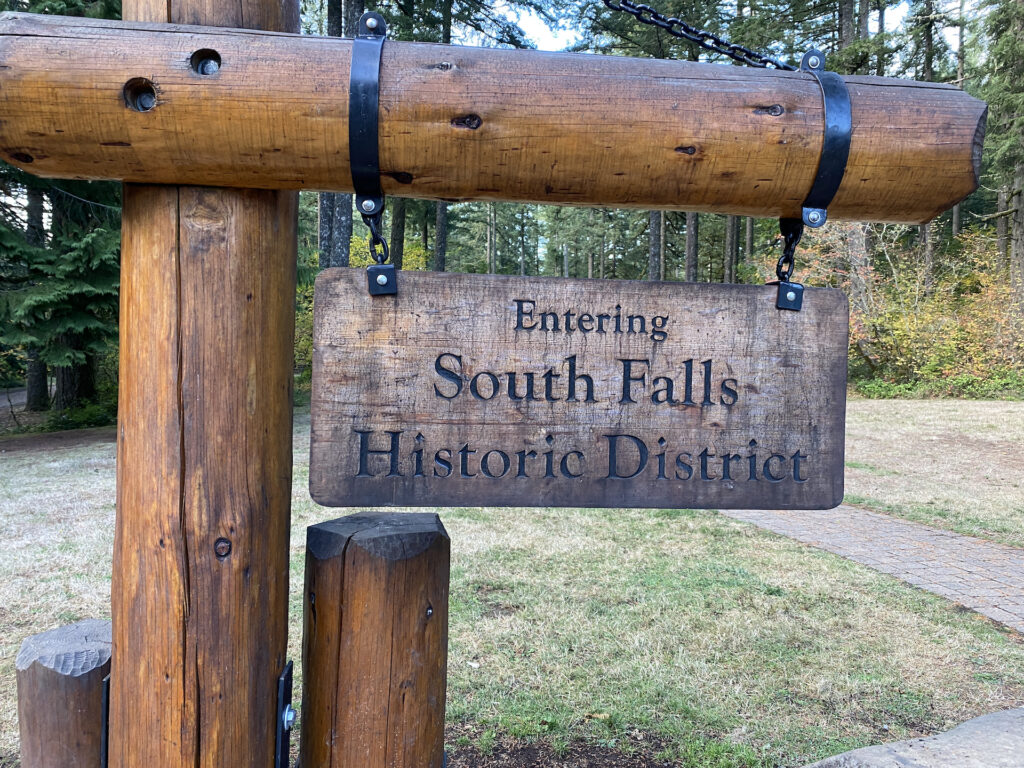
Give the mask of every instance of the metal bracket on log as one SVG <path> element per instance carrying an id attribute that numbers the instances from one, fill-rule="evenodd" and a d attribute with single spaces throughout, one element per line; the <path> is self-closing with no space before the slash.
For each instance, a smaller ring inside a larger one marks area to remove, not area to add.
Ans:
<path id="1" fill-rule="evenodd" d="M 101 713 L 102 717 L 100 751 L 100 768 L 107 768 L 109 761 L 109 719 L 110 687 L 111 675 L 108 673 L 103 680 Z"/>
<path id="2" fill-rule="evenodd" d="M 379 113 L 380 71 L 383 45 L 386 38 L 386 22 L 380 14 L 368 11 L 360 18 L 356 35 L 353 40 L 350 74 L 349 117 L 349 146 L 350 162 L 357 209 L 371 233 L 370 246 L 372 256 L 378 263 L 368 268 L 368 288 L 371 295 L 392 295 L 397 293 L 397 274 L 393 264 L 385 264 L 388 257 L 387 245 L 380 233 L 384 209 L 384 195 L 381 185 L 379 158 Z M 379 256 L 377 251 L 378 245 L 382 249 Z"/>
<path id="3" fill-rule="evenodd" d="M 849 91 L 843 78 L 837 74 L 825 70 L 825 54 L 812 48 L 803 56 L 800 66 L 801 71 L 810 73 L 820 85 L 824 102 L 824 135 L 818 169 L 811 189 L 802 206 L 802 220 L 805 225 L 814 228 L 822 226 L 827 220 L 827 210 L 840 186 L 844 176 L 849 155 L 852 132 L 852 112 Z"/>
<path id="4" fill-rule="evenodd" d="M 296 713 L 292 706 L 293 684 L 293 661 L 288 661 L 278 681 L 277 698 L 275 768 L 289 768 L 291 743 L 290 734 L 296 718 Z"/>

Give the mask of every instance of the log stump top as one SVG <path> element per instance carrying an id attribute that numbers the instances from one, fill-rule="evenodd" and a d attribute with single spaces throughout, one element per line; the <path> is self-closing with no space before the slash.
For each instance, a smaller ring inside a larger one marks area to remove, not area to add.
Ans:
<path id="1" fill-rule="evenodd" d="M 89 619 L 34 635 L 24 639 L 16 660 L 16 671 L 21 672 L 27 670 L 34 664 L 39 664 L 63 676 L 77 677 L 88 673 L 110 661 L 112 637 L 110 621 Z"/>

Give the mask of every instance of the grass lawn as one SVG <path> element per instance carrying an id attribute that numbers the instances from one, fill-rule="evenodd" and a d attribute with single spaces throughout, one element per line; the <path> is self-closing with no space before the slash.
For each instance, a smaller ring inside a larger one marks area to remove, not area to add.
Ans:
<path id="1" fill-rule="evenodd" d="M 708 512 L 623 510 L 455 509 L 440 511 L 453 541 L 448 715 L 453 767 L 473 764 L 464 755 L 535 741 L 558 756 L 585 744 L 620 756 L 612 765 L 630 766 L 629 754 L 652 755 L 680 766 L 795 766 L 851 747 L 942 730 L 975 715 L 1024 704 L 1024 642 L 1021 637 L 952 604 L 863 567 Z M 107 441 L 7 450 L 0 463 L 0 766 L 16 765 L 17 731 L 13 660 L 23 637 L 82 617 L 107 616 L 114 512 L 114 444 Z M 1024 512 L 1009 446 L 1024 439 L 1024 403 L 852 401 L 848 445 L 848 492 L 859 504 L 1019 545 L 1024 544 Z M 291 656 L 299 661 L 304 529 L 342 511 L 319 508 L 307 499 L 308 415 L 297 415 L 292 553 Z"/>
<path id="2" fill-rule="evenodd" d="M 859 399 L 850 401 L 848 409 L 846 465 L 846 503 L 1022 548 L 1024 542 L 1024 401 L 909 400 L 893 401 Z"/>

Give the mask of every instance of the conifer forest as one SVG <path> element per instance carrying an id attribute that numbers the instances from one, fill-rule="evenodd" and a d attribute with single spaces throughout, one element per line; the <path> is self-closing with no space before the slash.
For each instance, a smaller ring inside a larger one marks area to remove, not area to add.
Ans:
<path id="1" fill-rule="evenodd" d="M 793 65 L 812 46 L 825 52 L 832 71 L 951 83 L 988 102 L 989 116 L 981 187 L 965 201 L 924 226 L 837 222 L 806 233 L 798 251 L 794 279 L 808 285 L 840 287 L 849 296 L 851 311 L 849 358 L 851 384 L 864 396 L 1024 397 L 1024 4 L 1019 0 L 652 0 L 657 11 Z M 38 179 L 0 161 L 0 388 L 26 387 L 26 410 L 47 413 L 41 424 L 54 428 L 107 423 L 116 415 L 121 184 Z M 389 197 L 385 222 L 392 258 L 401 269 L 612 279 L 760 283 L 773 279 L 782 246 L 778 221 L 680 211 L 646 211 L 496 203 L 449 203 Z M 389 22 L 389 38 L 491 47 L 544 48 L 605 55 L 706 61 L 725 67 L 737 64 L 607 7 L 601 0 L 380 0 L 302 0 L 303 34 L 349 36 L 364 10 L 378 10 Z M 299 397 L 308 381 L 312 343 L 312 285 L 319 269 L 369 264 L 366 231 L 347 193 L 301 193 L 295 365 Z M 120 0 L 0 0 L 0 10 L 119 19 Z"/>

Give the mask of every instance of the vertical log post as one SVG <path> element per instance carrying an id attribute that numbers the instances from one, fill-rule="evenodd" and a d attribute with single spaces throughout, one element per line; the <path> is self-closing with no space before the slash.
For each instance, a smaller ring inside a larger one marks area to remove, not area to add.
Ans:
<path id="1" fill-rule="evenodd" d="M 447 649 L 450 540 L 436 514 L 367 513 L 348 516 L 308 528 L 304 609 L 303 690 L 300 766 L 306 768 L 442 768 L 443 756 Z"/>
<path id="2" fill-rule="evenodd" d="M 18 694 L 18 710 L 22 768 L 77 768 L 100 766 L 103 735 L 103 681 L 110 670 L 111 648 L 111 627 L 108 621 L 87 620 L 31 636 L 23 642 L 15 663 Z"/>
<path id="3" fill-rule="evenodd" d="M 112 592 L 114 666 L 110 686 L 110 768 L 268 768 L 275 763 L 276 686 L 286 655 L 291 466 L 291 406 L 296 246 L 297 193 L 128 185 L 124 188 L 122 253 L 118 502 Z M 125 19 L 297 32 L 299 16 L 296 0 L 125 0 Z M 217 68 L 193 61 L 196 77 L 217 77 Z M 161 109 L 158 81 L 154 111 Z M 136 116 L 143 125 L 148 112 Z"/>

